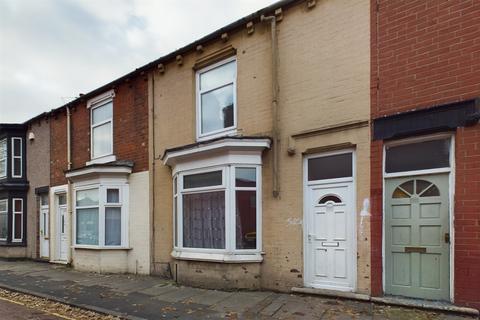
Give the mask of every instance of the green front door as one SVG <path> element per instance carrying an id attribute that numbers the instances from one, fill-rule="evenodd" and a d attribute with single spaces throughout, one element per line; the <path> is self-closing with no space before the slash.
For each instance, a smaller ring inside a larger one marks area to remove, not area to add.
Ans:
<path id="1" fill-rule="evenodd" d="M 449 233 L 449 193 L 448 174 L 420 176 L 386 179 L 385 184 L 385 292 L 388 294 L 435 300 L 449 300 L 449 250 L 450 246 Z"/>

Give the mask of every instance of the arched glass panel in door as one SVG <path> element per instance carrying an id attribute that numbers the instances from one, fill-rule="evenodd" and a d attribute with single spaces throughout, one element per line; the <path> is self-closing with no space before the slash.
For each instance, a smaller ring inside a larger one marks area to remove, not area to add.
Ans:
<path id="1" fill-rule="evenodd" d="M 432 183 L 426 180 L 420 179 L 413 179 L 399 185 L 394 191 L 391 198 L 409 198 L 415 195 L 419 197 L 429 197 L 440 196 L 439 188 Z"/>
<path id="2" fill-rule="evenodd" d="M 334 195 L 326 195 L 320 199 L 318 203 L 321 204 L 326 204 L 328 202 L 340 203 L 342 202 L 340 198 L 338 196 Z"/>

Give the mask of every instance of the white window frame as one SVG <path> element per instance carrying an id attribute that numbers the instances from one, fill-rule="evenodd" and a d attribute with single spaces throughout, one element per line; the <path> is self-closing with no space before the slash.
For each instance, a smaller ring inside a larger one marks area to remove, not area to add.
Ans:
<path id="1" fill-rule="evenodd" d="M 23 241 L 24 233 L 24 229 L 23 227 L 24 223 L 23 218 L 24 220 L 24 202 L 22 198 L 12 198 L 12 233 L 11 231 L 12 237 L 12 242 L 21 242 Z M 15 215 L 17 215 L 20 214 L 21 216 L 21 237 L 19 238 L 15 238 Z M 16 211 L 15 208 L 15 201 L 20 201 L 21 203 L 21 211 Z"/>
<path id="2" fill-rule="evenodd" d="M 177 181 L 177 194 L 174 193 L 173 199 L 177 204 L 177 221 L 173 223 L 176 228 L 173 241 L 174 245 L 172 256 L 179 259 L 230 262 L 258 262 L 262 261 L 261 252 L 262 244 L 261 240 L 262 222 L 262 196 L 261 165 L 251 164 L 243 164 L 239 163 L 182 171 L 175 174 L 172 181 Z M 195 248 L 183 247 L 183 195 L 210 191 L 225 191 L 225 249 Z M 256 190 L 256 249 L 236 249 L 236 190 Z M 184 189 L 183 184 L 183 178 L 188 175 L 211 172 L 214 171 L 222 171 L 222 185 L 197 188 Z M 256 168 L 256 187 L 235 187 L 235 168 Z M 173 219 L 175 219 L 175 205 L 173 205 Z M 175 236 L 177 236 L 177 244 L 175 247 Z"/>
<path id="3" fill-rule="evenodd" d="M 12 158 L 11 163 L 12 165 L 11 170 L 12 178 L 21 178 L 23 175 L 23 159 L 22 161 L 23 153 L 23 139 L 19 137 L 13 137 L 11 143 L 11 152 Z M 21 141 L 20 142 L 20 154 L 19 156 L 15 156 L 15 150 L 14 146 L 15 144 L 15 140 Z M 15 175 L 15 159 L 20 159 L 20 175 Z"/>
<path id="4" fill-rule="evenodd" d="M 91 161 L 87 162 L 87 165 L 95 163 L 104 163 L 113 161 L 117 160 L 113 154 L 113 125 L 114 127 L 113 118 L 113 99 L 115 96 L 114 89 L 109 91 L 103 94 L 92 99 L 87 102 L 87 108 L 90 109 L 90 155 Z M 94 150 L 93 129 L 108 123 L 112 124 L 111 125 L 111 132 L 110 151 L 104 154 L 94 157 Z M 112 114 L 110 118 L 103 121 L 94 125 L 93 122 L 93 111 L 98 108 L 105 106 L 105 105 L 112 102 Z"/>
<path id="5" fill-rule="evenodd" d="M 5 174 L 1 175 L 0 174 L 0 178 L 5 178 L 7 175 L 7 171 L 8 153 L 8 147 L 7 138 L 3 138 L 5 139 L 0 139 L 0 144 L 4 144 L 5 148 L 5 157 L 2 158 L 2 156 L 4 155 L 0 154 L 0 161 L 2 161 L 3 162 L 5 167 L 4 170 Z"/>
<path id="6" fill-rule="evenodd" d="M 107 183 L 93 184 L 78 186 L 74 188 L 73 196 L 74 214 L 73 220 L 74 226 L 73 240 L 74 248 L 93 249 L 129 249 L 128 244 L 128 184 L 124 184 L 111 182 L 107 182 Z M 77 221 L 76 217 L 77 213 L 77 209 L 96 208 L 98 207 L 99 211 L 98 218 L 98 245 L 77 244 L 77 227 L 76 225 Z M 121 241 L 120 245 L 105 245 L 105 207 L 121 207 Z M 77 206 L 76 203 L 77 192 L 91 190 L 93 189 L 97 189 L 99 194 L 99 201 L 98 205 L 90 206 Z M 107 203 L 107 189 L 119 189 L 119 203 Z"/>
<path id="7" fill-rule="evenodd" d="M 237 129 L 237 61 L 235 56 L 234 56 L 211 65 L 201 69 L 196 72 L 196 128 L 197 140 L 201 141 L 211 139 L 218 137 L 235 134 Z M 207 133 L 202 133 L 201 122 L 201 108 L 202 110 L 201 101 L 201 95 L 208 92 L 221 88 L 231 84 L 233 85 L 233 126 L 230 127 L 212 131 Z M 201 91 L 200 88 L 200 76 L 205 73 L 229 63 L 233 61 L 235 62 L 235 74 L 234 78 L 232 82 L 226 82 L 214 88 L 210 88 L 209 90 Z"/>
<path id="8" fill-rule="evenodd" d="M 5 213 L 6 214 L 7 222 L 6 220 L 7 233 L 5 238 L 0 238 L 0 241 L 7 241 L 8 237 L 8 198 L 4 198 L 6 199 L 0 199 L 0 202 L 5 202 L 6 211 L 1 211 L 1 213 Z"/>

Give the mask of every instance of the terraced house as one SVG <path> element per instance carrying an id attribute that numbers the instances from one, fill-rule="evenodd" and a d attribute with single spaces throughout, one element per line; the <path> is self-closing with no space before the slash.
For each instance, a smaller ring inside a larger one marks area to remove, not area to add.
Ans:
<path id="1" fill-rule="evenodd" d="M 251 14 L 68 103 L 20 125 L 0 125 L 0 255 L 38 258 L 88 271 L 154 274 L 191 286 L 228 289 L 262 289 L 314 293 L 396 301 L 401 297 L 479 308 L 480 176 L 479 94 L 480 6 L 473 1 L 284 0 Z"/>
<path id="2" fill-rule="evenodd" d="M 369 4 L 364 1 L 283 1 L 229 25 L 206 37 L 157 61 L 157 68 L 150 76 L 150 102 L 152 110 L 152 153 L 155 162 L 152 169 L 154 206 L 153 273 L 170 274 L 180 283 L 219 288 L 271 289 L 285 291 L 314 288 L 370 294 L 369 172 L 370 110 L 369 80 L 370 74 Z"/>

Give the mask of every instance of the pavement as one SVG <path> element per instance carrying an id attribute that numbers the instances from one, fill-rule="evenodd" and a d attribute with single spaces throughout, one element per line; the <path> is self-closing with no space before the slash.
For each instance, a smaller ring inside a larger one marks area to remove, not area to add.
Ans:
<path id="1" fill-rule="evenodd" d="M 0 260 L 0 287 L 46 298 L 102 313 L 115 315 L 130 319 L 283 319 L 340 319 L 396 319 L 447 320 L 474 319 L 472 317 L 376 304 L 369 302 L 346 300 L 307 295 L 278 293 L 266 291 L 221 291 L 179 286 L 173 281 L 151 276 L 121 275 L 87 273 L 74 270 L 66 266 L 23 260 Z"/>

